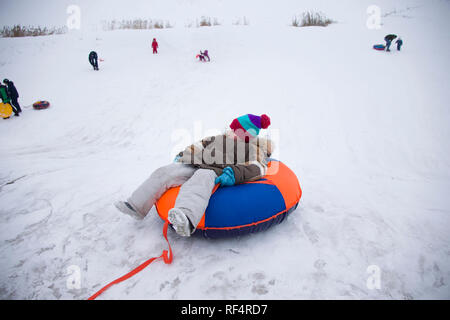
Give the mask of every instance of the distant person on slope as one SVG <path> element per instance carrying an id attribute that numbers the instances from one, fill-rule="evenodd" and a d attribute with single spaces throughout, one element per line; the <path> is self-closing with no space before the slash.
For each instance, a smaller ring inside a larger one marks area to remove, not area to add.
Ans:
<path id="1" fill-rule="evenodd" d="M 158 47 L 158 43 L 154 37 L 153 40 L 151 47 L 152 45 L 153 50 L 153 54 L 157 54 L 158 53 L 157 50 L 159 46 Z"/>
<path id="2" fill-rule="evenodd" d="M 270 140 L 258 137 L 260 129 L 266 129 L 270 124 L 270 118 L 266 115 L 259 116 L 248 114 L 233 120 L 228 131 L 223 134 L 206 138 L 186 148 L 176 156 L 174 163 L 156 169 L 132 194 L 126 202 L 121 201 L 114 203 L 118 210 L 137 219 L 143 219 L 161 196 L 170 188 L 177 186 L 181 186 L 174 208 L 170 209 L 168 213 L 168 219 L 177 233 L 182 236 L 190 236 L 196 229 L 203 216 L 215 185 L 219 183 L 223 186 L 229 186 L 259 179 L 266 174 L 267 166 L 267 159 L 272 153 L 273 145 Z"/>
<path id="3" fill-rule="evenodd" d="M 392 42 L 395 38 L 396 38 L 398 37 L 394 34 L 389 34 L 387 35 L 386 35 L 384 39 L 386 42 L 386 51 L 389 52 L 390 52 L 390 46 Z"/>
<path id="4" fill-rule="evenodd" d="M 401 49 L 402 44 L 403 46 L 403 41 L 399 36 L 396 42 L 397 46 L 397 50 L 400 51 Z"/>
<path id="5" fill-rule="evenodd" d="M 209 58 L 208 50 L 206 50 L 202 53 L 200 50 L 200 54 L 207 58 L 208 58 L 208 63 L 210 60 L 210 56 Z"/>
<path id="6" fill-rule="evenodd" d="M 96 52 L 95 51 L 91 51 L 89 55 L 89 61 L 92 66 L 93 66 L 94 70 L 99 70 L 98 67 L 98 56 Z"/>
<path id="7" fill-rule="evenodd" d="M 11 105 L 13 108 L 13 110 L 15 110 L 19 113 L 23 112 L 22 111 L 19 102 L 18 103 L 19 94 L 13 82 L 8 80 L 9 79 L 4 79 L 3 82 L 7 87 L 8 94 L 11 99 Z"/>
<path id="8" fill-rule="evenodd" d="M 11 103 L 11 99 L 8 93 L 8 88 L 0 83 L 0 97 L 3 103 L 6 104 L 10 104 L 12 107 L 15 116 L 19 116 L 19 112 L 18 111 Z M 8 118 L 3 118 L 6 119 Z"/>
<path id="9" fill-rule="evenodd" d="M 199 60 L 205 62 L 205 60 L 206 62 L 205 57 L 201 51 L 200 50 L 200 54 L 197 55 L 197 58 L 199 58 Z"/>

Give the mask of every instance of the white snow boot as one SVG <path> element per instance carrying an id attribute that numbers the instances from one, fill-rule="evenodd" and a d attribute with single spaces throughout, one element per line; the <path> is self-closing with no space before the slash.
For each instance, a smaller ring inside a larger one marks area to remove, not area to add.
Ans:
<path id="1" fill-rule="evenodd" d="M 182 211 L 181 209 L 177 208 L 173 208 L 169 210 L 168 215 L 168 219 L 169 221 L 172 225 L 178 235 L 185 237 L 189 237 L 192 233 L 194 230 L 194 228 L 188 218 Z"/>
<path id="2" fill-rule="evenodd" d="M 128 215 L 138 220 L 140 220 L 144 219 L 145 216 L 141 214 L 128 202 L 119 201 L 114 204 L 117 209 L 123 213 Z"/>

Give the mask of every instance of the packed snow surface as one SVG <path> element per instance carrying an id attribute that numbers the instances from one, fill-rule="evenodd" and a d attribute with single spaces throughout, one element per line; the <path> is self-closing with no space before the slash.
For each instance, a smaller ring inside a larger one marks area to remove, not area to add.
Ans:
<path id="1" fill-rule="evenodd" d="M 115 210 L 114 201 L 123 200 L 155 169 L 170 162 L 181 147 L 209 134 L 223 131 L 235 117 L 248 113 L 270 115 L 272 124 L 267 133 L 277 141 L 277 156 L 297 174 L 304 193 L 298 207 L 285 222 L 266 231 L 233 239 L 209 240 L 197 237 L 183 238 L 168 230 L 175 259 L 170 266 L 157 261 L 139 274 L 102 294 L 104 299 L 450 299 L 450 176 L 449 1 L 379 1 L 382 15 L 380 30 L 366 27 L 370 1 L 327 1 L 302 2 L 288 1 L 249 1 L 240 6 L 238 1 L 150 1 L 156 16 L 176 22 L 172 29 L 105 31 L 91 26 L 57 36 L 0 39 L 0 77 L 15 81 L 24 113 L 0 122 L 0 299 L 85 299 L 103 286 L 168 247 L 162 235 L 163 222 L 153 209 L 144 221 L 136 221 Z M 318 9 L 337 22 L 327 27 L 294 28 L 289 25 L 293 16 L 309 9 Z M 128 1 L 104 8 L 91 0 L 93 8 L 86 15 L 92 21 L 95 12 L 102 18 L 120 18 L 120 5 L 127 17 L 142 17 L 144 2 L 139 2 L 134 13 Z M 389 33 L 399 34 L 405 43 L 401 51 L 381 52 L 371 49 Z M 24 21 L 32 10 L 22 10 L 30 1 L 3 1 L 2 5 Z M 204 16 L 218 17 L 222 25 L 213 27 L 189 28 L 183 23 Z M 98 51 L 101 71 L 93 71 L 87 60 L 90 50 Z M 37 100 L 50 100 L 51 108 L 39 111 L 28 107 Z M 196 53 L 208 48 L 212 62 L 198 63 Z M 232 25 L 233 16 L 246 16 L 250 25 Z M 154 37 L 160 42 L 159 55 L 153 55 L 149 44 Z M 55 4 L 44 0 L 40 7 L 47 16 Z M 61 13 L 63 22 L 67 16 L 64 6 Z"/>

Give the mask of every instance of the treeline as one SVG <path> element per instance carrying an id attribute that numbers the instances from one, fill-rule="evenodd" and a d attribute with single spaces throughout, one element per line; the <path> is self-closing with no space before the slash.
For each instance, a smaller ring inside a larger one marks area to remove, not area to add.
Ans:
<path id="1" fill-rule="evenodd" d="M 172 28 L 173 26 L 169 21 L 145 19 L 115 20 L 102 21 L 104 31 L 105 30 L 136 29 L 138 30 Z M 20 37 L 53 35 L 58 34 L 63 34 L 67 32 L 67 27 L 56 27 L 50 28 L 38 26 L 30 26 L 14 25 L 13 27 L 5 26 L 0 30 L 1 37 Z M 302 14 L 301 17 L 294 16 L 290 24 L 295 27 L 318 26 L 327 26 L 330 24 L 335 22 L 322 13 L 309 11 Z M 189 28 L 196 27 L 219 26 L 221 24 L 217 18 L 202 16 L 201 18 L 194 21 L 190 21 L 184 25 Z M 234 25 L 249 25 L 248 18 L 244 17 L 235 19 L 232 23 Z"/>
<path id="2" fill-rule="evenodd" d="M 304 12 L 301 17 L 294 16 L 291 23 L 292 26 L 297 27 L 319 26 L 325 27 L 331 24 L 336 22 L 326 16 L 322 13 L 318 12 L 307 11 L 309 12 Z"/>
<path id="3" fill-rule="evenodd" d="M 4 26 L 0 31 L 2 37 L 14 37 L 43 36 L 48 35 L 63 34 L 67 32 L 67 28 L 63 27 L 57 28 L 58 27 L 50 28 L 38 26 L 37 27 L 33 26 L 29 26 L 15 25 L 13 26 Z"/>
<path id="4" fill-rule="evenodd" d="M 156 29 L 171 28 L 174 26 L 168 21 L 157 20 L 147 19 L 134 19 L 132 20 L 118 20 L 104 21 L 102 22 L 104 30 L 110 30 L 131 29 Z"/>

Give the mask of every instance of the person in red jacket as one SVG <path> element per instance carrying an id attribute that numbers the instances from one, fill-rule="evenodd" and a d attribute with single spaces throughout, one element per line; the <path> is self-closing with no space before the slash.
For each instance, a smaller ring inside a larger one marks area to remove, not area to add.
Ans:
<path id="1" fill-rule="evenodd" d="M 152 46 L 153 50 L 153 54 L 158 53 L 157 51 L 158 45 L 158 44 L 155 38 L 153 38 Z"/>

